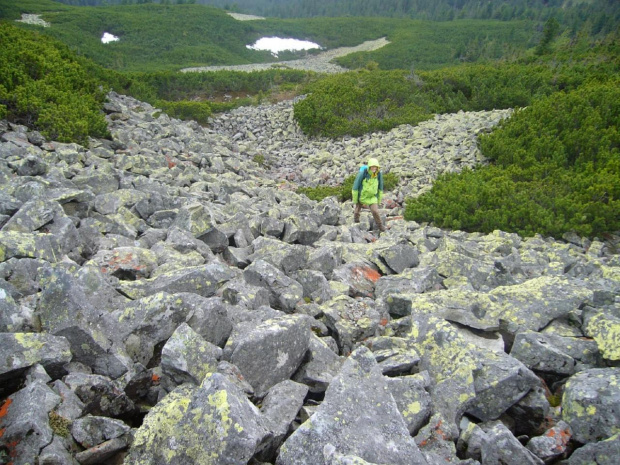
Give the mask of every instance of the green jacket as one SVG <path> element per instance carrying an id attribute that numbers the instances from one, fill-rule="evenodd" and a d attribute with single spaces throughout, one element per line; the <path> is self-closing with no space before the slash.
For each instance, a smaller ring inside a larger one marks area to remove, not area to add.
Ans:
<path id="1" fill-rule="evenodd" d="M 352 190 L 352 195 L 353 203 L 360 203 L 364 205 L 368 205 L 380 203 L 383 195 L 383 180 L 381 170 L 375 177 L 371 177 L 371 173 L 368 169 L 360 170 L 354 182 Z"/>

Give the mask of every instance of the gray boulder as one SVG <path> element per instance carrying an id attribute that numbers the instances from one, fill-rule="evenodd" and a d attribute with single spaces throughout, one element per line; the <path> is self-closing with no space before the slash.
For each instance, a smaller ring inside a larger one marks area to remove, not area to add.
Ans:
<path id="1" fill-rule="evenodd" d="M 353 349 L 356 343 L 364 339 L 375 335 L 381 321 L 381 316 L 375 307 L 374 302 L 369 299 L 354 299 L 346 295 L 342 295 L 336 297 L 322 305 L 321 308 L 325 316 L 325 324 L 332 331 L 340 349 L 341 354 L 348 355 Z"/>
<path id="2" fill-rule="evenodd" d="M 406 269 L 413 268 L 419 265 L 419 255 L 417 249 L 412 245 L 405 243 L 397 243 L 397 244 L 390 246 L 380 253 L 380 256 L 393 273 L 399 274 L 406 270 Z"/>
<path id="3" fill-rule="evenodd" d="M 287 435 L 304 402 L 306 396 L 308 392 L 308 387 L 290 380 L 284 380 L 271 388 L 263 400 L 260 409 L 264 419 L 265 425 L 271 434 L 271 438 L 264 446 L 259 456 L 265 460 L 272 460 L 275 455 L 277 450 Z"/>
<path id="4" fill-rule="evenodd" d="M 14 464 L 24 465 L 34 463 L 44 447 L 51 443 L 54 434 L 50 425 L 49 414 L 61 401 L 60 397 L 42 382 L 34 382 L 5 399 L 0 408 L 0 430 L 3 434 L 0 438 L 0 447 L 7 451 L 9 457 L 15 458 Z"/>
<path id="5" fill-rule="evenodd" d="M 57 379 L 65 374 L 64 365 L 71 361 L 72 356 L 69 342 L 63 337 L 54 336 L 50 334 L 24 333 L 0 333 L 0 384 L 4 385 L 0 390 L 0 395 L 4 394 L 4 389 L 6 385 L 22 381 L 27 369 L 37 364 L 41 364 L 50 376 Z"/>
<path id="6" fill-rule="evenodd" d="M 89 415 L 75 420 L 71 423 L 71 435 L 80 445 L 87 449 L 101 444 L 108 440 L 120 437 L 129 433 L 132 429 L 123 422 L 119 420 L 106 417 L 94 416 Z"/>
<path id="7" fill-rule="evenodd" d="M 620 368 L 602 368 L 585 370 L 572 376 L 566 383 L 562 399 L 562 419 L 570 425 L 575 440 L 583 444 L 603 440 L 617 433 L 620 422 L 620 411 L 617 407 L 620 403 Z"/>
<path id="8" fill-rule="evenodd" d="M 253 330 L 243 335 L 234 343 L 229 361 L 237 366 L 245 378 L 253 387 L 257 396 L 262 397 L 273 386 L 280 382 L 290 378 L 300 366 L 309 347 L 310 331 L 305 319 L 296 315 L 290 315 L 265 321 Z"/>
<path id="9" fill-rule="evenodd" d="M 540 436 L 534 437 L 527 442 L 526 446 L 529 450 L 546 463 L 565 454 L 568 448 L 572 435 L 571 427 L 563 421 L 559 421 L 556 425 L 546 431 Z"/>
<path id="10" fill-rule="evenodd" d="M 187 382 L 199 385 L 207 374 L 216 371 L 218 362 L 222 354 L 222 349 L 206 341 L 186 323 L 182 323 L 174 332 L 163 347 L 161 355 L 161 366 L 163 373 L 171 377 L 177 385 Z"/>
<path id="11" fill-rule="evenodd" d="M 620 434 L 615 434 L 614 436 L 599 442 L 593 443 L 589 443 L 578 449 L 573 453 L 565 463 L 568 465 L 583 465 L 587 464 L 606 465 L 615 465 L 617 462 L 620 455 Z"/>
<path id="12" fill-rule="evenodd" d="M 500 422 L 494 422 L 484 427 L 485 433 L 481 440 L 480 448 L 481 454 L 481 463 L 487 464 L 526 465 L 544 465 L 543 461 L 532 453 L 517 440 L 507 427 Z"/>
<path id="13" fill-rule="evenodd" d="M 136 434 L 125 463 L 136 464 L 168 464 L 207 463 L 218 465 L 247 463 L 255 453 L 268 433 L 258 409 L 248 401 L 242 391 L 220 374 L 216 373 L 205 379 L 199 387 L 181 386 L 169 394 L 150 411 Z"/>
<path id="14" fill-rule="evenodd" d="M 288 218 L 285 222 L 284 232 L 282 238 L 283 241 L 289 243 L 296 243 L 306 245 L 310 245 L 316 242 L 320 237 L 320 216 L 310 213 L 299 213 Z"/>
<path id="15" fill-rule="evenodd" d="M 431 410 L 431 395 L 425 390 L 430 384 L 430 379 L 427 372 L 407 376 L 388 378 L 386 381 L 391 393 L 395 400 L 399 410 L 405 420 L 409 432 L 412 436 L 416 435 L 422 426 L 426 424 L 430 416 Z"/>
<path id="16" fill-rule="evenodd" d="M 270 292 L 270 304 L 273 308 L 282 310 L 288 313 L 292 313 L 296 306 L 303 298 L 303 289 L 301 285 L 271 264 L 263 260 L 258 260 L 254 262 L 243 271 L 243 276 L 248 284 L 265 288 Z"/>
<path id="17" fill-rule="evenodd" d="M 316 464 L 324 462 L 323 451 L 326 445 L 332 444 L 338 453 L 356 456 L 370 463 L 411 464 L 421 465 L 427 463 L 412 438 L 393 398 L 389 393 L 385 380 L 369 350 L 363 347 L 354 352 L 345 362 L 339 375 L 333 380 L 325 394 L 325 398 L 315 413 L 292 434 L 282 445 L 276 463 L 280 465 L 289 465 Z"/>
<path id="18" fill-rule="evenodd" d="M 474 371 L 474 386 L 476 394 L 475 398 L 466 411 L 468 413 L 483 421 L 487 421 L 496 419 L 509 408 L 529 392 L 533 388 L 541 383 L 534 373 L 518 361 L 503 353 L 487 351 L 483 353 L 478 351 L 481 368 Z"/>
<path id="19" fill-rule="evenodd" d="M 340 370 L 341 366 L 345 359 L 334 352 L 323 339 L 311 334 L 309 341 L 309 346 L 305 361 L 295 373 L 292 379 L 309 387 L 310 392 L 317 393 L 325 392 L 330 383 Z"/>

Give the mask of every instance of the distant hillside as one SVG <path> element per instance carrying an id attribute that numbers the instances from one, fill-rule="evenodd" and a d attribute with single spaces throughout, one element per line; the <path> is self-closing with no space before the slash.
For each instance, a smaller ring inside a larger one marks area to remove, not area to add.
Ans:
<path id="1" fill-rule="evenodd" d="M 193 3 L 211 5 L 239 12 L 271 17 L 288 18 L 315 17 L 363 16 L 372 17 L 378 16 L 439 21 L 448 21 L 458 19 L 490 19 L 506 21 L 513 20 L 533 20 L 543 22 L 554 16 L 562 25 L 576 32 L 586 25 L 595 34 L 607 34 L 616 30 L 620 19 L 620 3 L 616 0 L 497 0 L 482 2 L 478 0 L 341 0 L 337 2 L 330 0 L 159 0 L 57 0 L 66 4 L 75 5 L 138 4 L 148 3 L 183 4 Z"/>
<path id="2" fill-rule="evenodd" d="M 202 5 L 169 5 L 149 4 L 96 7 L 74 7 L 46 0 L 24 0 L 17 4 L 12 0 L 0 0 L 0 20 L 18 20 L 22 13 L 37 13 L 52 26 L 46 28 L 17 23 L 21 27 L 42 32 L 64 42 L 79 55 L 87 57 L 106 68 L 122 71 L 172 71 L 188 67 L 272 62 L 276 60 L 269 52 L 251 50 L 245 47 L 263 36 L 291 37 L 310 40 L 326 48 L 358 45 L 365 41 L 386 37 L 391 44 L 373 53 L 359 53 L 338 61 L 341 65 L 352 69 L 364 67 L 370 62 L 378 64 L 381 69 L 434 69 L 459 63 L 519 56 L 539 43 L 542 28 L 536 22 L 520 21 L 463 20 L 441 23 L 407 19 L 354 17 L 291 19 L 270 19 L 258 21 L 237 21 L 220 9 Z M 118 42 L 103 44 L 100 39 L 105 31 L 121 38 Z"/>

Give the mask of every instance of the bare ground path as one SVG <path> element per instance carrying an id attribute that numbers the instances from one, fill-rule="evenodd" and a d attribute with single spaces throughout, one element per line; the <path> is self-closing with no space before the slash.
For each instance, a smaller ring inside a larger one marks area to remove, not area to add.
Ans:
<path id="1" fill-rule="evenodd" d="M 338 73 L 347 71 L 349 70 L 330 62 L 335 58 L 347 55 L 355 52 L 372 51 L 380 48 L 390 43 L 386 38 L 381 38 L 376 40 L 368 41 L 353 47 L 341 47 L 323 52 L 297 60 L 283 61 L 272 63 L 262 63 L 241 65 L 221 66 L 213 66 L 185 68 L 180 71 L 185 72 L 194 72 L 228 70 L 249 72 L 276 68 L 281 68 L 296 69 L 327 73 Z"/>

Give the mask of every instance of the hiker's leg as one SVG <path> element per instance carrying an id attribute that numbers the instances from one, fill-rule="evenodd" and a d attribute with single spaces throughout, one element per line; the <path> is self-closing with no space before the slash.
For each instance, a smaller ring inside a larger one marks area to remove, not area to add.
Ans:
<path id="1" fill-rule="evenodd" d="M 371 204 L 370 207 L 371 212 L 375 222 L 377 225 L 380 231 L 385 231 L 386 229 L 382 222 L 379 211 L 378 204 Z"/>
<path id="2" fill-rule="evenodd" d="M 360 219 L 360 214 L 362 206 L 361 203 L 357 203 L 355 204 L 354 213 L 354 221 L 355 223 L 359 223 Z"/>

